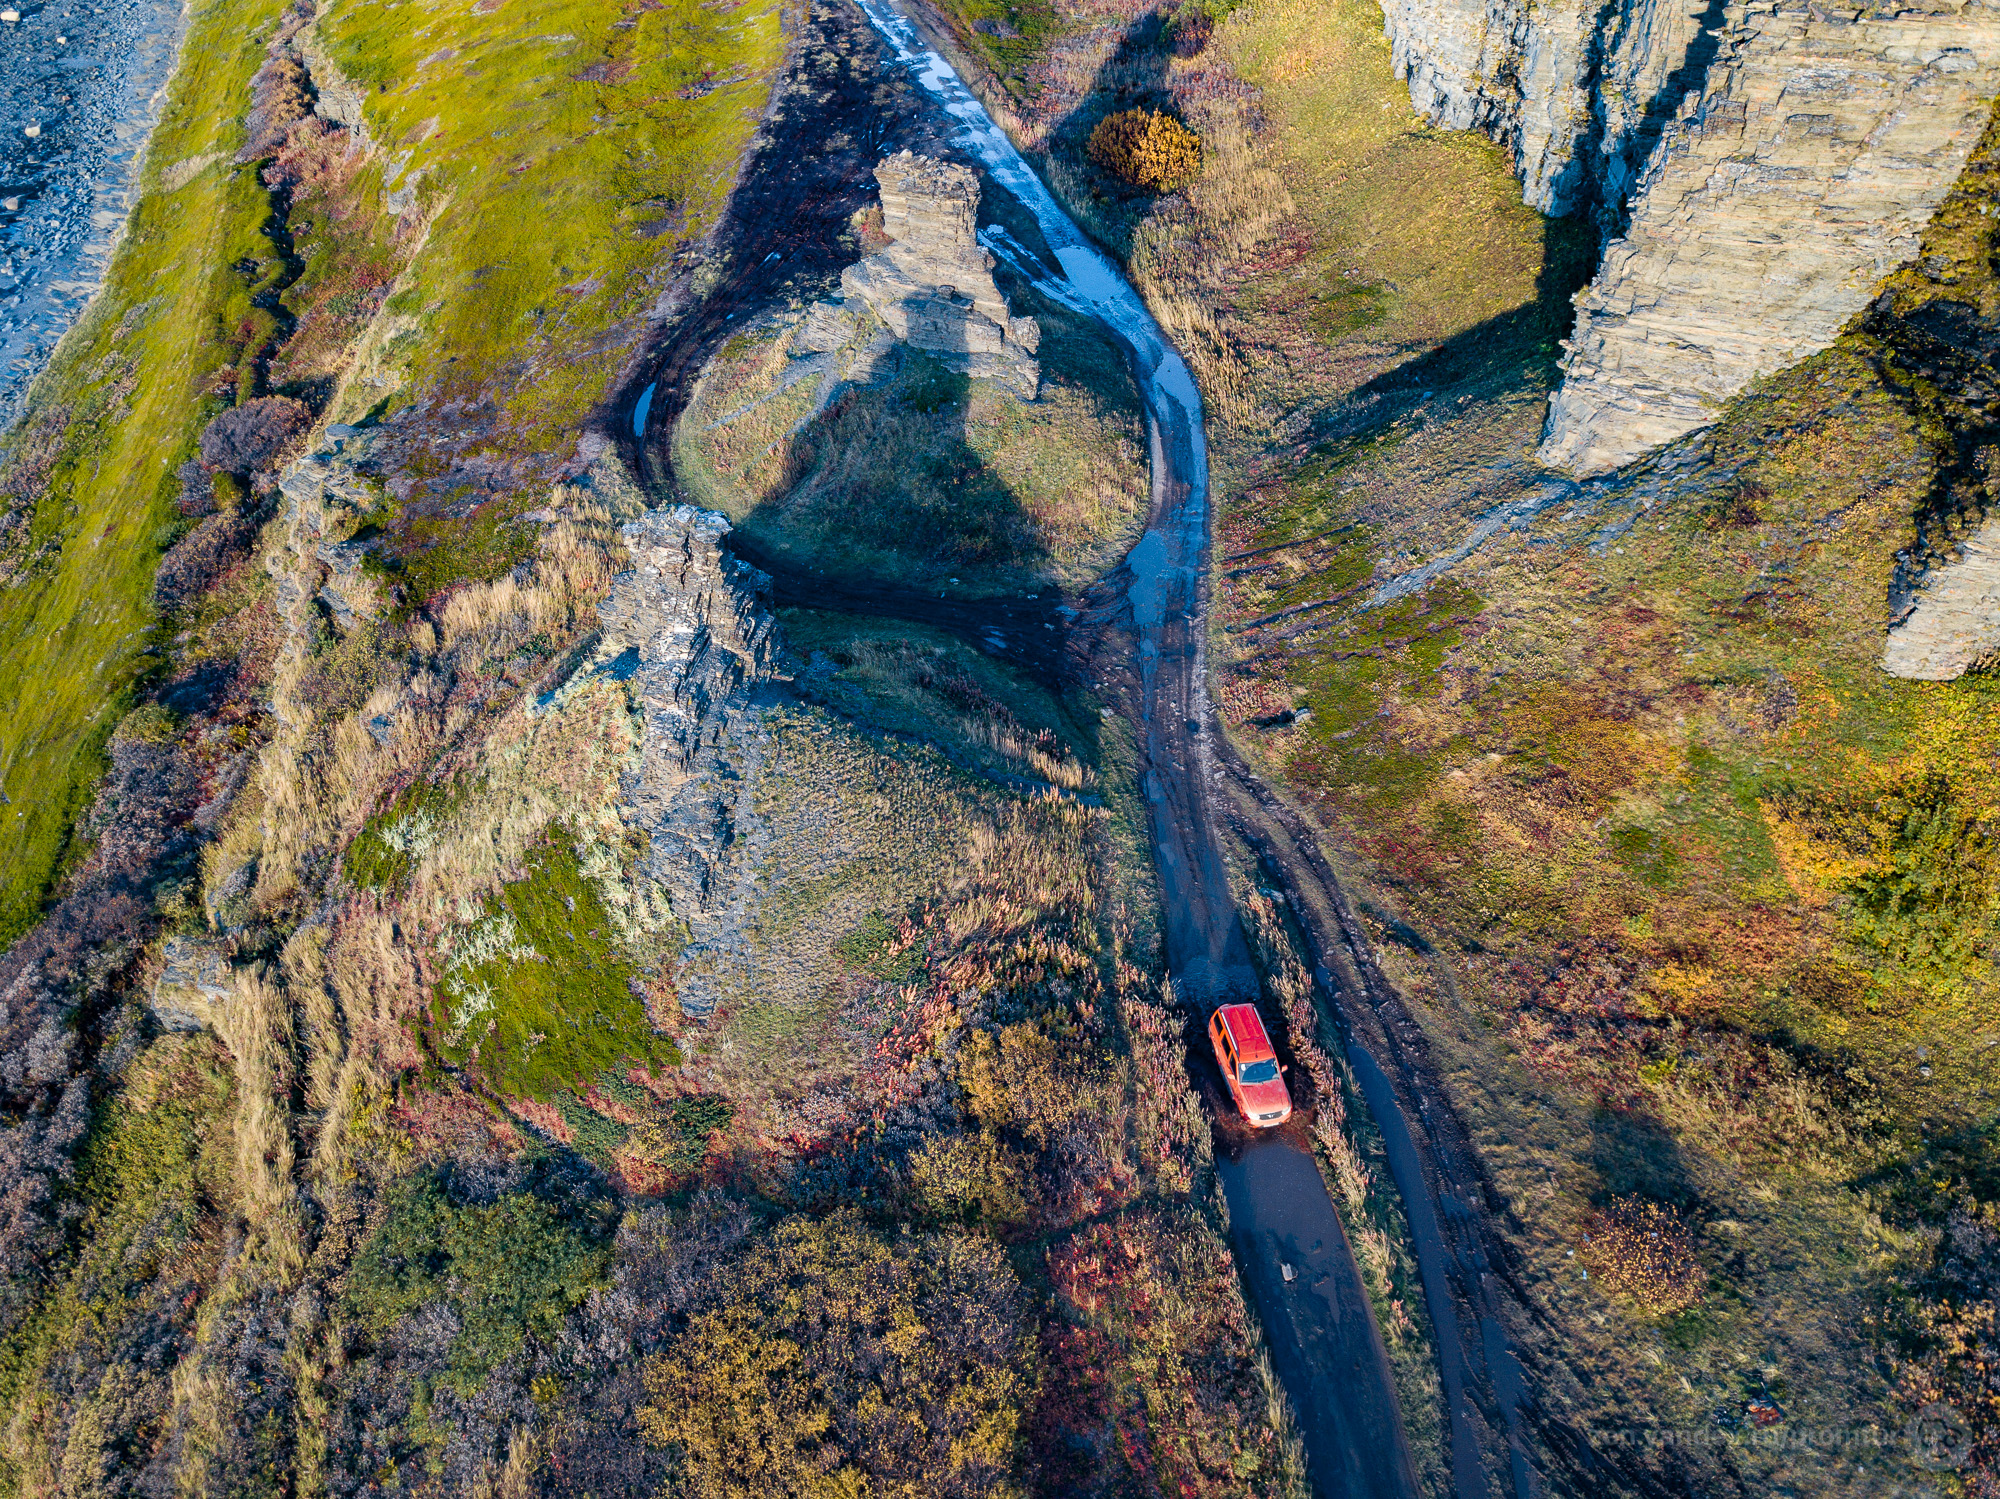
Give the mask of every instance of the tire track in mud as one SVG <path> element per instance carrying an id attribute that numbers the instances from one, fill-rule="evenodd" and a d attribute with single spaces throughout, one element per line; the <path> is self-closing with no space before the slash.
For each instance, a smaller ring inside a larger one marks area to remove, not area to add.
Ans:
<path id="1" fill-rule="evenodd" d="M 1526 1331 L 1560 1340 L 1563 1332 L 1537 1307 L 1522 1278 L 1522 1268 L 1500 1226 L 1510 1216 L 1462 1121 L 1450 1106 L 1425 1033 L 1375 964 L 1364 929 L 1304 816 L 1264 784 L 1230 745 L 1222 741 L 1218 803 L 1231 832 L 1283 893 L 1310 951 L 1317 984 L 1340 1018 L 1346 1054 L 1382 1133 L 1393 1177 L 1410 1219 L 1455 1427 L 1462 1421 L 1485 1453 L 1504 1457 L 1506 1478 L 1520 1499 L 1544 1490 L 1553 1479 L 1563 1491 L 1595 1496 L 1616 1488 L 1652 1499 L 1676 1499 L 1689 1493 L 1746 1495 L 1734 1472 L 1664 1473 L 1606 1458 L 1586 1437 L 1536 1399 L 1534 1391 L 1552 1386 L 1558 1371 L 1527 1351 Z"/>
<path id="2" fill-rule="evenodd" d="M 1513 1283 L 1475 1155 L 1422 1051 L 1422 1036 L 1368 958 L 1365 938 L 1303 826 L 1250 772 L 1220 733 L 1207 695 L 1208 478 L 1200 399 L 1186 368 L 1130 288 L 1075 229 L 942 58 L 888 0 L 860 0 L 867 20 L 836 0 L 817 0 L 796 37 L 786 79 L 716 237 L 722 282 L 658 343 L 613 408 L 619 451 L 655 493 L 671 485 L 667 440 L 699 371 L 739 317 L 769 304 L 788 282 L 812 296 L 839 274 L 838 240 L 881 155 L 904 146 L 973 157 L 1039 221 L 1052 265 L 1016 264 L 1045 293 L 1099 319 L 1126 349 L 1146 401 L 1152 440 L 1153 495 L 1146 534 L 1121 566 L 1080 596 L 948 598 L 827 575 L 774 555 L 737 533 L 728 544 L 771 577 L 777 603 L 918 622 L 949 631 L 1059 687 L 1090 681 L 1140 729 L 1142 779 L 1163 900 L 1169 968 L 1191 1012 L 1189 1072 L 1217 1115 L 1217 1160 L 1245 1284 L 1270 1337 L 1275 1367 L 1299 1415 L 1315 1488 L 1323 1495 L 1413 1496 L 1418 1491 L 1382 1340 L 1344 1231 L 1311 1151 L 1288 1132 L 1250 1137 L 1229 1127 L 1220 1078 L 1201 1043 L 1202 1023 L 1217 1003 L 1258 996 L 1260 985 L 1233 899 L 1218 815 L 1287 889 L 1379 1125 L 1414 1229 L 1451 1422 L 1455 1499 L 1488 1499 L 1494 1481 L 1520 1499 L 1544 1490 L 1529 1431 L 1570 1489 L 1593 1494 L 1619 1479 L 1642 1494 L 1668 1491 L 1599 1460 L 1582 1438 L 1537 1412 L 1507 1329 L 1534 1313 Z M 890 42 L 892 72 L 914 77 L 959 128 L 925 126 L 908 90 L 886 89 L 868 23 Z"/>

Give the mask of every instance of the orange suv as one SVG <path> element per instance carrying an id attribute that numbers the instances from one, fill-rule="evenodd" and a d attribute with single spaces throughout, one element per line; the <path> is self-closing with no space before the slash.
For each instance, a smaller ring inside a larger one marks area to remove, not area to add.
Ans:
<path id="1" fill-rule="evenodd" d="M 1289 1117 L 1293 1107 L 1282 1074 L 1286 1069 L 1279 1062 L 1256 1008 L 1252 1003 L 1221 1006 L 1212 1017 L 1208 1029 L 1216 1057 L 1239 1109 L 1250 1123 L 1261 1128 L 1275 1127 Z"/>

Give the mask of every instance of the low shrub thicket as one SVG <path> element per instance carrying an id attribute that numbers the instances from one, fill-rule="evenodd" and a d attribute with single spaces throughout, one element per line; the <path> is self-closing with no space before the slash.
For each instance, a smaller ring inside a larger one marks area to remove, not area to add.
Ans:
<path id="1" fill-rule="evenodd" d="M 495 1366 L 513 1355 L 527 1335 L 552 1339 L 566 1314 L 605 1279 L 611 1248 L 594 1226 L 575 1222 L 529 1192 L 512 1192 L 487 1205 L 455 1205 L 432 1175 L 402 1181 L 391 1189 L 386 1216 L 365 1243 L 347 1279 L 345 1306 L 370 1333 L 384 1334 L 402 1318 L 433 1300 L 446 1303 L 461 1324 L 450 1349 L 448 1379 L 469 1395 Z"/>
<path id="2" fill-rule="evenodd" d="M 1091 160 L 1103 169 L 1139 187 L 1158 193 L 1172 192 L 1192 181 L 1201 169 L 1201 144 L 1196 134 L 1171 115 L 1145 109 L 1132 109 L 1108 115 L 1092 130 L 1087 147 Z"/>
<path id="3" fill-rule="evenodd" d="M 1613 1199 L 1590 1217 L 1581 1252 L 1586 1265 L 1609 1289 L 1629 1296 L 1645 1310 L 1656 1315 L 1671 1315 L 1693 1308 L 1703 1297 L 1705 1278 L 1694 1251 L 1692 1235 L 1682 1218 L 1667 1206 L 1631 1195 Z"/>
<path id="4" fill-rule="evenodd" d="M 880 1234 L 850 1211 L 824 1219 L 792 1216 L 727 1267 L 718 1288 L 727 1290 L 645 1367 L 648 1404 L 639 1415 L 646 1436 L 679 1452 L 684 1491 L 701 1499 L 733 1499 L 754 1494 L 903 1494 L 1007 1496 L 1024 1492 L 1012 1478 L 1022 1410 L 1032 1389 L 1033 1345 L 1028 1300 L 1005 1254 L 989 1239 L 953 1234 Z"/>

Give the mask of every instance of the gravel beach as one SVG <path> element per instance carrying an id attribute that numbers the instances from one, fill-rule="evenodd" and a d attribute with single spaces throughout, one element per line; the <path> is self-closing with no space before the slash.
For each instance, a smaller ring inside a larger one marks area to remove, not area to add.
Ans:
<path id="1" fill-rule="evenodd" d="M 28 386 L 97 288 L 128 205 L 134 173 L 174 58 L 183 12 L 172 0 L 139 0 L 104 6 L 0 0 L 0 429 L 13 422 Z"/>

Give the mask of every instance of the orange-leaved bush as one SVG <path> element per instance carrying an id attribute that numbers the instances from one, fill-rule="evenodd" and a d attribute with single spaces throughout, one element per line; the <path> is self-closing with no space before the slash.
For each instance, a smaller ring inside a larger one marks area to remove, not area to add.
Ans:
<path id="1" fill-rule="evenodd" d="M 1155 192 L 1171 192 L 1191 181 L 1199 172 L 1201 161 L 1200 138 L 1173 116 L 1141 108 L 1110 114 L 1095 127 L 1088 142 L 1088 154 L 1096 164 L 1134 184 Z"/>
<path id="2" fill-rule="evenodd" d="M 1667 1316 L 1689 1309 L 1702 1299 L 1705 1278 L 1693 1250 L 1691 1234 L 1682 1219 L 1669 1207 L 1634 1196 L 1617 1197 L 1591 1215 L 1581 1254 L 1591 1273 L 1612 1290 L 1626 1294 L 1649 1312 Z"/>

